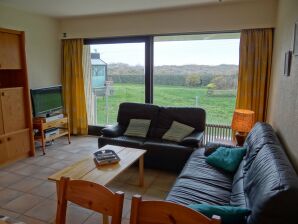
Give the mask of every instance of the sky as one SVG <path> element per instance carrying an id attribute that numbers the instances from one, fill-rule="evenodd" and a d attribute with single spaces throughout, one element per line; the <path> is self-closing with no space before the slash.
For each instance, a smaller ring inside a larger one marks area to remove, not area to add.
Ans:
<path id="1" fill-rule="evenodd" d="M 239 39 L 223 39 L 219 40 L 199 40 L 177 41 L 172 41 L 154 42 L 154 66 L 167 65 L 184 65 L 188 64 L 207 65 L 232 64 L 237 65 L 239 64 Z M 145 55 L 144 56 L 145 43 L 126 43 L 124 44 L 111 44 L 91 45 L 91 52 L 99 52 L 102 60 L 109 64 L 110 63 L 125 63 L 131 65 L 144 65 Z"/>

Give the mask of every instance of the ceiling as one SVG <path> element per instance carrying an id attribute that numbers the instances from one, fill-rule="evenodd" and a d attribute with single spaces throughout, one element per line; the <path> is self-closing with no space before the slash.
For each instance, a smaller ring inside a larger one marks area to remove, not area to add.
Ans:
<path id="1" fill-rule="evenodd" d="M 0 0 L 0 8 L 2 4 L 8 6 L 21 10 L 53 17 L 69 17 L 78 16 L 95 15 L 115 13 L 131 12 L 169 8 L 183 7 L 195 5 L 218 4 L 224 4 L 227 2 L 233 2 L 250 1 L 248 0 Z"/>

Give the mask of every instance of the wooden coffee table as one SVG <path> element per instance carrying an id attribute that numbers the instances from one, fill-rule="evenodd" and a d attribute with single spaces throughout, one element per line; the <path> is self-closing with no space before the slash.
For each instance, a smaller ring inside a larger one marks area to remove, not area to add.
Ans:
<path id="1" fill-rule="evenodd" d="M 62 176 L 66 177 L 70 177 L 72 179 L 86 180 L 103 185 L 107 185 L 109 183 L 121 173 L 129 167 L 136 161 L 139 160 L 139 185 L 142 186 L 144 185 L 144 155 L 146 152 L 146 150 L 118 146 L 106 145 L 98 150 L 103 150 L 110 149 L 114 150 L 121 159 L 119 163 L 99 166 L 96 166 L 94 159 L 93 154 L 88 157 L 77 162 L 48 177 L 48 180 L 55 181 L 57 185 L 57 194 L 59 181 Z"/>

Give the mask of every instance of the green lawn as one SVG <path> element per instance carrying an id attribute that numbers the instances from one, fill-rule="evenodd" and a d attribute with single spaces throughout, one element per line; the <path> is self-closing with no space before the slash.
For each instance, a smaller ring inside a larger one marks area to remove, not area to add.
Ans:
<path id="1" fill-rule="evenodd" d="M 207 94 L 207 89 L 203 88 L 195 88 L 172 86 L 154 86 L 154 104 L 165 106 L 185 106 L 196 107 L 196 96 L 198 97 L 197 106 L 205 109 L 207 113 L 207 123 L 220 124 L 230 124 L 235 106 L 235 96 L 230 96 L 230 91 L 225 94 L 225 91 L 221 91 L 220 94 L 213 95 L 211 96 Z M 112 124 L 116 122 L 119 104 L 123 102 L 137 102 L 144 103 L 144 85 L 138 84 L 113 84 L 114 94 L 108 97 L 108 123 Z M 97 114 L 97 121 L 99 125 L 106 125 L 106 101 L 104 97 L 98 97 Z"/>

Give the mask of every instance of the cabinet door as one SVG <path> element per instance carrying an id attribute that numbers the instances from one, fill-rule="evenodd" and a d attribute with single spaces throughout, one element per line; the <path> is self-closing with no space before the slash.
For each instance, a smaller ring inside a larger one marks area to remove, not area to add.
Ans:
<path id="1" fill-rule="evenodd" d="M 6 141 L 6 145 L 8 157 L 10 159 L 15 159 L 24 156 L 28 155 L 30 150 L 29 131 L 28 129 L 25 130 L 11 135 L 7 135 L 5 141 Z"/>
<path id="2" fill-rule="evenodd" d="M 20 35 L 11 33 L 0 32 L 0 69 L 20 69 L 21 67 L 21 55 L 20 50 L 21 44 L 20 39 Z"/>
<path id="3" fill-rule="evenodd" d="M 4 126 L 3 119 L 2 106 L 0 102 L 0 135 L 3 135 L 4 133 Z"/>
<path id="4" fill-rule="evenodd" d="M 11 88 L 7 89 L 4 89 L 0 90 L 1 96 L 2 115 L 4 127 L 4 132 L 7 133 L 23 129 L 27 128 L 26 127 L 25 114 L 24 99 L 23 88 Z"/>
<path id="5" fill-rule="evenodd" d="M 0 138 L 0 164 L 5 164 L 3 163 L 7 162 L 8 158 L 8 155 L 5 144 L 5 138 Z"/>

